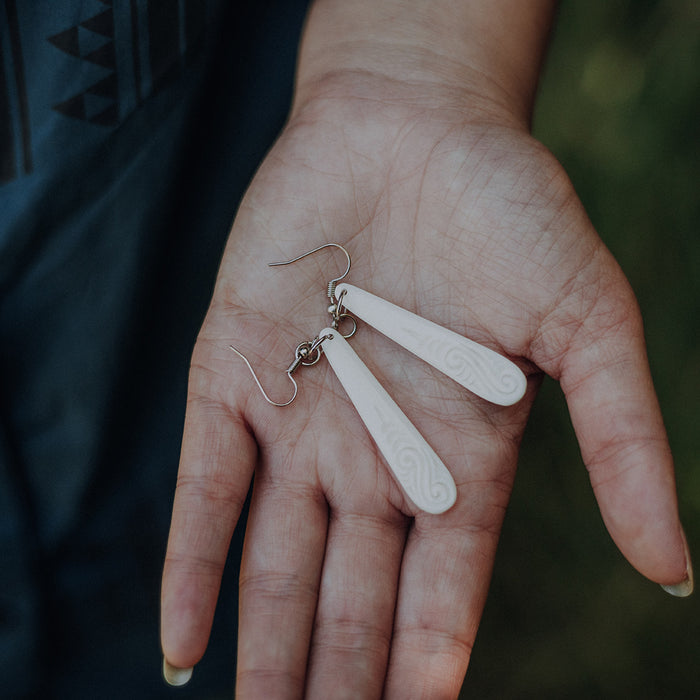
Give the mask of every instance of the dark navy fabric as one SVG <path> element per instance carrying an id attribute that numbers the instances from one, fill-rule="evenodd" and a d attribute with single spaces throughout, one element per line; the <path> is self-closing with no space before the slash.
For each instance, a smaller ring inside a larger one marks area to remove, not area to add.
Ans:
<path id="1" fill-rule="evenodd" d="M 187 689 L 169 689 L 161 679 L 158 634 L 159 585 L 178 459 L 189 356 L 210 295 L 224 242 L 239 200 L 256 167 L 282 125 L 290 100 L 295 51 L 307 0 L 134 0 L 119 2 L 92 0 L 0 0 L 0 665 L 2 698 L 230 698 L 234 675 L 237 566 L 241 535 L 235 538 L 210 647 Z"/>

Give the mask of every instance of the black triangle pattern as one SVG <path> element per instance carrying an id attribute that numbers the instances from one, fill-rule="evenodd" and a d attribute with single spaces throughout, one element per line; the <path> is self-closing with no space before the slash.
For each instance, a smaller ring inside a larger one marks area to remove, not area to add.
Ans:
<path id="1" fill-rule="evenodd" d="M 116 73 L 112 73 L 102 80 L 88 88 L 86 93 L 102 97 L 109 98 L 116 101 L 118 96 L 117 87 L 118 89 Z"/>
<path id="2" fill-rule="evenodd" d="M 78 27 L 71 27 L 71 28 L 50 37 L 48 39 L 56 48 L 68 54 L 79 58 L 81 57 L 79 41 L 79 34 Z"/>
<path id="3" fill-rule="evenodd" d="M 78 95 L 58 104 L 53 106 L 53 109 L 66 116 L 78 119 L 86 119 L 86 111 L 83 94 Z"/>
<path id="4" fill-rule="evenodd" d="M 117 104 L 115 103 L 99 113 L 89 118 L 89 122 L 103 126 L 114 126 L 117 122 L 119 117 Z"/>
<path id="5" fill-rule="evenodd" d="M 90 62 L 112 70 L 116 70 L 116 63 L 114 41 L 109 41 L 104 45 L 82 57 L 85 60 Z"/>
<path id="6" fill-rule="evenodd" d="M 88 30 L 106 37 L 113 38 L 114 36 L 114 18 L 112 9 L 108 9 L 80 23 L 80 26 Z"/>
<path id="7" fill-rule="evenodd" d="M 111 0 L 99 0 L 108 8 L 70 28 L 47 38 L 55 47 L 67 54 L 109 70 L 109 74 L 82 92 L 64 101 L 53 106 L 54 110 L 66 116 L 104 126 L 115 126 L 119 118 L 118 95 L 118 88 L 116 70 L 116 57 L 114 41 L 114 18 Z M 88 50 L 86 46 L 81 50 L 80 34 L 81 28 L 109 40 L 96 49 Z M 113 103 L 95 114 L 88 107 L 88 101 L 92 103 L 95 97 L 104 98 Z"/>

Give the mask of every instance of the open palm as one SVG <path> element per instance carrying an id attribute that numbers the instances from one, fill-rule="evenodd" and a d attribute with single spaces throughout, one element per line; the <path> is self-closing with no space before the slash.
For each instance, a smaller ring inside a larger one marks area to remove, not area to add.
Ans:
<path id="1" fill-rule="evenodd" d="M 516 123 L 483 109 L 467 113 L 457 100 L 414 101 L 398 87 L 355 79 L 321 92 L 295 114 L 256 177 L 240 209 L 222 263 L 213 300 L 193 355 L 185 435 L 163 590 L 163 641 L 166 657 L 174 666 L 191 667 L 204 652 L 230 537 L 255 474 L 240 585 L 240 619 L 237 693 L 239 697 L 457 697 L 487 593 L 498 536 L 515 474 L 519 442 L 543 371 L 561 382 L 606 526 L 625 555 L 642 573 L 665 585 L 682 580 L 686 565 L 677 514 L 671 457 L 646 363 L 639 311 L 625 278 L 591 226 L 564 172 L 549 153 Z M 396 483 L 326 361 L 298 371 L 299 395 L 289 407 L 277 409 L 264 401 L 243 361 L 228 348 L 233 344 L 249 358 L 270 397 L 282 403 L 292 395 L 285 373 L 299 342 L 313 339 L 328 322 L 325 284 L 344 270 L 345 259 L 328 248 L 289 267 L 268 268 L 265 263 L 288 259 L 331 241 L 345 245 L 354 260 L 347 281 L 513 358 L 529 378 L 527 395 L 515 406 L 501 408 L 476 397 L 361 322 L 350 344 L 448 466 L 457 485 L 457 503 L 442 516 L 419 512 Z"/>

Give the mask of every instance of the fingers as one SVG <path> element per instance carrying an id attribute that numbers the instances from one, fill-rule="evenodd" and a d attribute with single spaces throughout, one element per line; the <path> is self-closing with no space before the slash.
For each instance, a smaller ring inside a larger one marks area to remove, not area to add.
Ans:
<path id="1" fill-rule="evenodd" d="M 481 547 L 466 538 L 460 543 L 451 538 L 425 533 L 415 537 L 406 553 L 391 655 L 391 660 L 386 683 L 386 699 L 407 697 L 406 690 L 410 688 L 410 697 L 421 698 L 443 697 L 454 698 L 458 696 L 468 664 L 477 626 L 485 600 L 485 589 L 489 582 L 491 563 L 487 562 Z M 482 577 L 486 579 L 481 584 L 477 579 Z"/>
<path id="2" fill-rule="evenodd" d="M 574 427 L 604 521 L 612 537 L 629 561 L 643 574 L 662 585 L 678 584 L 689 579 L 689 562 L 678 514 L 672 457 L 648 366 L 639 311 L 635 300 L 621 274 L 613 273 L 573 337 L 562 360 L 560 381 L 566 396 Z"/>
<path id="3" fill-rule="evenodd" d="M 384 469 L 373 450 L 359 448 L 352 454 L 347 448 L 331 451 L 346 456 L 338 459 L 336 504 L 329 509 L 323 490 L 313 479 L 318 459 L 329 455 L 328 444 L 319 452 L 316 439 L 301 439 L 292 447 L 274 446 L 258 468 L 248 522 L 240 585 L 239 644 L 237 697 L 313 698 L 344 697 L 380 698 L 386 669 L 407 519 L 393 508 L 382 494 L 362 487 L 360 497 L 346 497 L 359 472 Z"/>
<path id="4" fill-rule="evenodd" d="M 303 696 L 308 653 L 318 595 L 318 589 L 325 548 L 328 510 L 320 489 L 310 484 L 309 479 L 274 478 L 266 466 L 268 461 L 289 475 L 294 448 L 264 459 L 257 473 L 247 527 L 239 590 L 239 637 L 236 698 L 299 698 Z"/>
<path id="5" fill-rule="evenodd" d="M 381 698 L 391 642 L 394 612 L 402 554 L 404 548 L 406 523 L 403 517 L 395 513 L 381 517 L 374 515 L 336 512 L 331 520 L 308 671 L 307 698 L 362 698 L 368 700 Z"/>
<path id="6" fill-rule="evenodd" d="M 194 384 L 191 380 L 178 479 L 163 577 L 161 597 L 161 640 L 167 668 L 188 669 L 198 662 L 205 650 L 210 631 L 222 573 L 231 537 L 246 497 L 256 457 L 255 442 L 240 418 L 232 414 L 224 404 L 199 397 L 191 391 Z"/>
<path id="7" fill-rule="evenodd" d="M 502 480 L 480 480 L 460 485 L 460 500 L 454 510 L 440 517 L 418 516 L 409 536 L 404 556 L 385 694 L 387 700 L 406 698 L 457 698 L 466 672 L 489 586 L 498 537 L 509 496 L 513 470 L 512 466 Z"/>

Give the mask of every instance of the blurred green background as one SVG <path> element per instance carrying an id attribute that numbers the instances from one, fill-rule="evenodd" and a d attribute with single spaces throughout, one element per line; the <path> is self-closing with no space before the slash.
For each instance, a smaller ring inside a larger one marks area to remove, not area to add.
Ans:
<path id="1" fill-rule="evenodd" d="M 691 548 L 700 567 L 700 435 L 697 402 L 700 391 L 700 8 L 699 0 L 606 0 L 602 2 L 562 1 L 536 108 L 534 132 L 564 164 L 596 227 L 630 279 L 642 307 L 652 369 L 676 461 L 681 515 Z M 512 504 L 507 514 L 491 591 L 461 697 L 481 700 L 522 698 L 626 698 L 662 700 L 700 698 L 700 594 L 676 600 L 633 570 L 613 545 L 602 524 L 558 385 L 548 379 L 538 399 L 523 446 Z"/>

